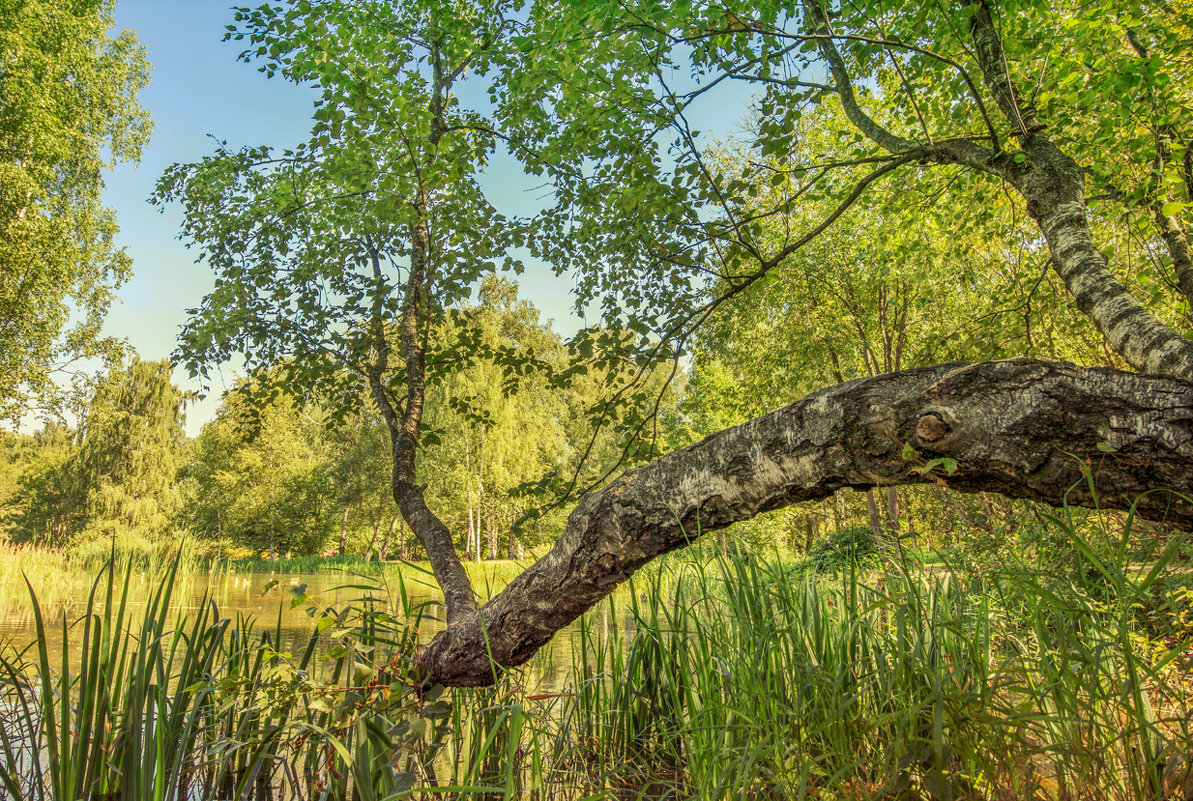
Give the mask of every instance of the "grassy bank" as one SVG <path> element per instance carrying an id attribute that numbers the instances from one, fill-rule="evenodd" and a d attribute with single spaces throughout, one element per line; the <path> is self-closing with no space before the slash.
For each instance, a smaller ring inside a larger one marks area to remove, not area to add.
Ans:
<path id="1" fill-rule="evenodd" d="M 567 761 L 584 766 L 587 780 L 619 797 L 850 799 L 1189 799 L 1193 790 L 1193 573 L 1173 559 L 1182 542 L 1148 540 L 1130 529 L 1091 536 L 1065 517 L 1050 520 L 1042 549 L 1011 541 L 976 569 L 961 569 L 944 554 L 937 564 L 877 558 L 833 561 L 821 553 L 801 564 L 740 555 L 722 560 L 681 559 L 640 583 L 629 597 L 630 626 L 587 625 L 576 657 L 575 690 L 564 701 L 560 737 L 572 748 Z"/>

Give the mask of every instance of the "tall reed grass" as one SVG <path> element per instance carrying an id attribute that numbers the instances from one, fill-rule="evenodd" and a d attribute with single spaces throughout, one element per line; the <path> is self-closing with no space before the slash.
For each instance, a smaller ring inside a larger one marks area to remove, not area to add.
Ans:
<path id="1" fill-rule="evenodd" d="M 586 628 L 576 653 L 575 692 L 565 701 L 561 735 L 588 782 L 620 797 L 732 798 L 1171 799 L 1193 797 L 1193 694 L 1189 642 L 1151 637 L 1140 614 L 1170 565 L 1172 547 L 1135 569 L 1128 560 L 1131 520 L 1118 539 L 1094 548 L 1063 515 L 1050 521 L 1069 551 L 1050 555 L 1051 569 L 1010 559 L 997 575 L 971 576 L 889 562 L 877 570 L 855 567 L 834 584 L 810 570 L 746 555 L 684 562 L 670 579 L 658 571 L 630 595 L 631 628 Z"/>
<path id="2" fill-rule="evenodd" d="M 446 796 L 512 794 L 520 784 L 525 714 L 505 683 L 495 691 L 449 694 L 421 686 L 414 660 L 421 610 L 399 583 L 392 608 L 374 583 L 344 585 L 358 595 L 338 607 L 317 604 L 300 585 L 291 588 L 291 605 L 305 607 L 315 622 L 311 636 L 296 654 L 282 649 L 281 609 L 274 628 L 258 628 L 253 620 L 225 618 L 209 597 L 191 618 L 171 614 L 178 567 L 169 567 L 138 616 L 131 611 L 133 567 L 108 564 L 94 583 L 81 617 L 43 615 L 36 593 L 30 586 L 38 637 L 34 646 L 0 656 L 0 785 L 9 799 L 52 801 L 197 801 L 235 799 L 391 799 L 417 788 Z M 50 650 L 48 627 L 61 628 L 61 648 Z"/>
<path id="3" fill-rule="evenodd" d="M 180 567 L 169 567 L 143 607 L 128 603 L 137 575 L 135 566 L 110 564 L 101 571 L 80 614 L 45 610 L 32 590 L 39 637 L 36 646 L 0 658 L 0 784 L 12 799 L 207 801 L 285 799 L 510 798 L 903 799 L 1185 799 L 1193 797 L 1193 648 L 1181 614 L 1157 602 L 1172 597 L 1174 544 L 1141 557 L 1130 517 L 1122 530 L 1096 538 L 1062 514 L 1051 520 L 1037 559 L 1012 549 L 984 572 L 888 561 L 841 564 L 832 576 L 790 559 L 696 551 L 670 556 L 584 618 L 571 654 L 569 686 L 548 692 L 534 686 L 533 672 L 504 674 L 494 689 L 449 691 L 421 686 L 415 663 L 421 617 L 436 612 L 404 574 L 346 578 L 336 603 L 319 602 L 300 584 L 289 587 L 288 605 L 309 611 L 313 632 L 291 648 L 283 636 L 281 608 L 272 626 L 223 614 L 212 597 L 185 614 L 170 611 L 178 592 Z M 61 648 L 48 648 L 50 626 L 61 629 Z"/>

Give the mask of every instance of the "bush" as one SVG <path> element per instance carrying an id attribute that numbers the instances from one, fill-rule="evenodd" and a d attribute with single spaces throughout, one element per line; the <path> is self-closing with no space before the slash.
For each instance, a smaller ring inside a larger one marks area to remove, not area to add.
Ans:
<path id="1" fill-rule="evenodd" d="M 872 530 L 867 525 L 836 530 L 826 538 L 814 544 L 809 553 L 812 564 L 816 571 L 832 571 L 869 561 L 878 555 L 877 543 Z"/>

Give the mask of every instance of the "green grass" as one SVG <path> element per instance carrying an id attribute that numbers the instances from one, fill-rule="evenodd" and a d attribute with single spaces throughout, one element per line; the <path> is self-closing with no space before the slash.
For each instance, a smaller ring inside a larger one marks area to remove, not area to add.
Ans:
<path id="1" fill-rule="evenodd" d="M 313 633 L 290 651 L 284 644 L 281 609 L 271 625 L 222 615 L 214 604 L 172 613 L 186 566 L 168 568 L 141 605 L 136 564 L 104 567 L 80 609 L 48 611 L 30 588 L 39 636 L 36 646 L 0 659 L 0 781 L 11 799 L 159 799 L 166 801 L 243 798 L 394 799 L 408 796 L 457 798 L 1078 799 L 1178 799 L 1193 791 L 1193 697 L 1188 583 L 1171 569 L 1177 542 L 1148 552 L 1132 528 L 1092 534 L 1063 515 L 1048 521 L 1037 549 L 1012 544 L 980 573 L 920 562 L 834 560 L 827 574 L 810 561 L 693 549 L 658 561 L 585 617 L 568 659 L 571 686 L 548 693 L 533 685 L 534 669 L 508 673 L 494 689 L 448 691 L 420 687 L 414 657 L 419 642 L 416 582 L 428 580 L 419 565 L 400 565 L 370 577 L 341 564 L 341 600 L 330 606 L 283 582 L 289 605 L 310 611 Z M 515 566 L 488 563 L 473 575 L 480 587 L 503 584 Z"/>
<path id="2" fill-rule="evenodd" d="M 566 699 L 561 737 L 572 750 L 560 761 L 582 766 L 588 786 L 611 788 L 624 797 L 729 798 L 1050 798 L 1169 799 L 1193 792 L 1189 640 L 1155 637 L 1145 611 L 1172 553 L 1155 553 L 1146 571 L 1129 570 L 1130 521 L 1120 537 L 1093 546 L 1063 517 L 1051 523 L 1068 550 L 1049 554 L 1050 568 L 1013 558 L 1011 548 L 1000 572 L 983 576 L 890 563 L 881 571 L 858 568 L 832 582 L 780 561 L 740 555 L 715 561 L 690 559 L 638 581 L 628 603 L 629 627 L 586 625 L 575 659 L 575 693 Z M 616 601 L 605 608 L 605 622 L 622 619 Z"/>
<path id="3" fill-rule="evenodd" d="M 130 613 L 133 569 L 107 566 L 95 580 L 81 617 L 46 616 L 30 587 L 39 641 L 34 646 L 1 657 L 0 783 L 9 798 L 42 801 L 62 799 L 212 799 L 284 797 L 383 799 L 417 786 L 444 795 L 503 792 L 519 787 L 522 733 L 530 730 L 521 703 L 508 701 L 509 684 L 493 690 L 448 692 L 421 689 L 414 660 L 418 612 L 400 582 L 391 607 L 377 583 L 359 581 L 354 598 L 336 607 L 317 604 L 298 586 L 291 589 L 292 604 L 307 608 L 316 624 L 312 635 L 296 654 L 281 649 L 281 612 L 274 628 L 259 628 L 252 620 L 220 618 L 216 605 L 202 602 L 191 619 L 170 614 L 178 573 L 166 571 L 139 616 Z M 61 627 L 61 648 L 49 649 L 48 627 Z"/>

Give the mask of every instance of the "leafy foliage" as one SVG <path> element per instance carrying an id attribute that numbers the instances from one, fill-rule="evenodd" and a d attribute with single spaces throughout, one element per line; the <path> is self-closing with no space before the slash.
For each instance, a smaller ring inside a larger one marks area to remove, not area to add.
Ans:
<path id="1" fill-rule="evenodd" d="M 809 554 L 812 564 L 817 571 L 835 571 L 857 567 L 870 560 L 878 554 L 877 541 L 871 528 L 867 526 L 856 526 L 831 532 L 827 537 L 814 544 Z"/>
<path id="2" fill-rule="evenodd" d="M 441 324 L 447 309 L 467 299 L 480 276 L 498 265 L 521 270 L 507 253 L 518 232 L 487 201 L 476 178 L 495 146 L 494 133 L 479 113 L 462 108 L 453 81 L 485 68 L 489 49 L 503 32 L 500 5 L 451 8 L 435 3 L 320 3 L 273 4 L 238 11 L 228 37 L 249 45 L 241 57 L 293 82 L 314 84 L 321 92 L 307 141 L 281 153 L 266 145 L 233 151 L 222 145 L 202 161 L 170 167 L 158 182 L 156 203 L 180 202 L 185 217 L 182 235 L 216 274 L 215 288 L 192 313 L 180 339 L 180 357 L 195 375 L 238 354 L 249 368 L 281 369 L 292 389 L 317 390 L 347 411 L 361 397 L 352 383 L 367 375 L 377 359 L 377 325 L 389 326 L 408 304 L 417 310 L 419 331 Z M 437 342 L 447 350 L 428 359 L 431 380 L 467 355 L 469 342 Z M 417 230 L 429 241 L 426 270 L 408 286 Z M 386 368 L 386 387 L 398 388 L 404 379 L 400 365 Z"/>
<path id="3" fill-rule="evenodd" d="M 20 478 L 25 507 L 15 522 L 16 538 L 51 545 L 70 544 L 77 548 L 93 547 L 104 552 L 116 544 L 122 549 L 149 550 L 161 544 L 173 525 L 180 503 L 175 478 L 182 446 L 184 394 L 171 383 L 169 363 L 135 360 L 111 371 L 100 380 L 74 445 L 67 443 L 59 428 L 49 427 L 39 436 L 43 444 Z"/>
<path id="4" fill-rule="evenodd" d="M 204 426 L 185 471 L 188 500 L 184 520 L 198 534 L 215 542 L 220 551 L 228 545 L 241 546 L 258 555 L 311 554 L 321 552 L 333 531 L 337 489 L 331 478 L 331 458 L 323 430 L 324 416 L 320 410 L 283 395 L 270 402 L 253 405 L 248 391 L 236 389 L 227 394 L 216 419 Z"/>
<path id="5" fill-rule="evenodd" d="M 61 413 L 64 394 L 53 377 L 79 357 L 118 356 L 121 344 L 100 334 L 113 292 L 131 273 L 130 259 L 116 244 L 117 227 L 114 213 L 101 204 L 102 172 L 125 160 L 137 160 L 151 128 L 136 94 L 149 82 L 149 68 L 144 51 L 130 31 L 112 35 L 113 0 L 4 0 L 0 5 L 0 52 L 4 53 L 0 82 L 0 418 L 17 420 L 34 409 L 51 416 Z"/>

